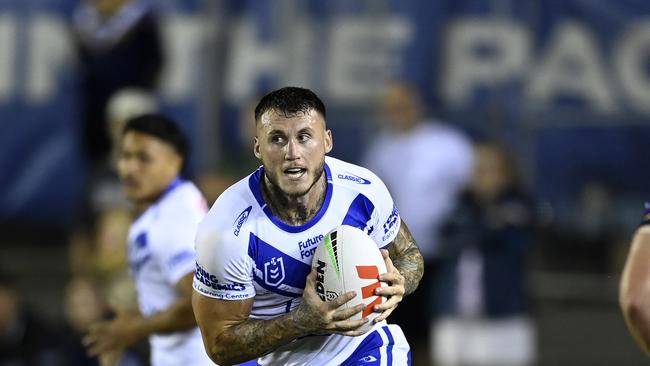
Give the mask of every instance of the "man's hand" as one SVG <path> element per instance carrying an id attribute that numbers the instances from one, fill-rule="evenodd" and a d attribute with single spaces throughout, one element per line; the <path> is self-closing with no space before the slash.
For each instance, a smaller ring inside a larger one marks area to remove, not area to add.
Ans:
<path id="1" fill-rule="evenodd" d="M 121 354 L 123 350 L 137 343 L 143 336 L 139 331 L 137 325 L 141 317 L 135 314 L 120 314 L 114 319 L 110 321 L 99 322 L 91 326 L 88 334 L 83 339 L 83 343 L 88 349 L 89 356 L 99 356 L 103 359 L 116 361 L 120 358 L 114 355 Z"/>
<path id="2" fill-rule="evenodd" d="M 348 336 L 359 336 L 366 332 L 358 329 L 368 321 L 368 319 L 350 320 L 351 317 L 363 311 L 365 305 L 361 304 L 347 309 L 340 307 L 344 304 L 348 302 L 357 296 L 354 291 L 347 292 L 342 294 L 332 301 L 322 301 L 316 292 L 315 288 L 316 276 L 316 272 L 314 268 L 306 279 L 306 283 L 302 297 L 302 301 L 295 311 L 293 317 L 297 325 L 309 333 L 318 334 L 325 334 L 336 333 Z"/>
<path id="3" fill-rule="evenodd" d="M 386 319 L 403 299 L 405 292 L 405 277 L 395 268 L 387 250 L 381 249 L 382 256 L 386 264 L 387 272 L 379 275 L 379 280 L 388 284 L 388 287 L 379 287 L 375 289 L 375 295 L 380 296 L 384 296 L 388 298 L 386 302 L 375 306 L 373 311 L 382 313 L 374 319 L 374 323 L 377 323 Z"/>

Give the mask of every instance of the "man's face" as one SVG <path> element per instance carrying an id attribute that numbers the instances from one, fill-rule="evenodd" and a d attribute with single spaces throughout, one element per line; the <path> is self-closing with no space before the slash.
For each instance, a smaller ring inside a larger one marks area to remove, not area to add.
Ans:
<path id="1" fill-rule="evenodd" d="M 299 113 L 294 116 L 286 117 L 281 113 L 271 110 L 264 113 L 257 123 L 254 144 L 254 152 L 256 157 L 262 160 L 267 178 L 286 195 L 292 197 L 299 197 L 305 195 L 320 177 L 323 173 L 325 154 L 331 151 L 333 144 L 330 130 L 326 130 L 324 118 L 316 111 L 310 110 L 306 113 Z"/>
<path id="2" fill-rule="evenodd" d="M 179 174 L 182 162 L 182 158 L 177 154 L 173 147 L 153 136 L 135 131 L 129 131 L 122 138 L 118 163 L 118 172 L 127 198 L 135 202 L 154 200 L 162 193 L 175 177 Z"/>

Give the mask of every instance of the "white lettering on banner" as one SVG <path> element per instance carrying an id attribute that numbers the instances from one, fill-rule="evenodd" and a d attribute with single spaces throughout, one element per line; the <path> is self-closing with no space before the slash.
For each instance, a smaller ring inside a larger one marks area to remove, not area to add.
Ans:
<path id="1" fill-rule="evenodd" d="M 27 100 L 33 103 L 41 103 L 46 102 L 57 92 L 57 84 L 61 69 L 70 64 L 72 53 L 72 46 L 66 25 L 61 18 L 49 15 L 37 15 L 32 21 L 29 30 L 27 68 L 28 72 L 26 80 L 27 84 L 26 94 Z"/>
<path id="2" fill-rule="evenodd" d="M 377 97 L 388 80 L 395 77 L 402 68 L 402 57 L 405 46 L 412 41 L 413 34 L 412 25 L 408 20 L 402 17 L 391 16 L 383 18 L 364 18 L 354 17 L 338 18 L 331 24 L 330 47 L 328 56 L 326 86 L 328 93 L 339 102 L 363 102 Z"/>
<path id="3" fill-rule="evenodd" d="M 571 96 L 581 98 L 585 101 L 584 108 L 597 113 L 610 113 L 619 111 L 624 104 L 639 112 L 650 113 L 650 74 L 645 66 L 650 56 L 650 21 L 642 20 L 630 25 L 615 43 L 611 50 L 603 56 L 597 39 L 587 25 L 574 21 L 564 21 L 556 25 L 548 42 L 539 54 L 535 54 L 532 45 L 533 40 L 524 25 L 510 20 L 469 17 L 450 23 L 445 42 L 446 47 L 440 87 L 441 92 L 447 102 L 454 107 L 463 108 L 471 103 L 475 92 L 481 88 L 494 88 L 517 82 L 523 84 L 525 108 L 548 108 L 562 96 Z"/>
<path id="4" fill-rule="evenodd" d="M 63 69 L 70 67 L 74 60 L 74 51 L 69 29 L 64 19 L 58 15 L 43 13 L 29 17 L 22 28 L 26 31 L 25 44 L 19 44 L 15 41 L 19 38 L 16 18 L 13 14 L 3 13 L 0 17 L 0 102 L 22 95 L 28 103 L 46 103 L 52 99 L 58 91 L 59 76 Z M 201 56 L 204 51 L 201 47 L 205 37 L 207 28 L 198 16 L 174 15 L 165 18 L 162 24 L 164 48 L 168 52 L 162 80 L 162 94 L 172 102 L 181 101 L 195 94 L 201 70 Z M 19 52 L 19 47 L 26 47 L 26 52 Z M 17 64 L 24 53 L 25 61 Z M 17 84 L 17 80 L 25 80 L 24 84 Z M 19 71 L 23 76 L 18 76 Z"/>
<path id="5" fill-rule="evenodd" d="M 1 13 L 0 16 L 0 101 L 10 98 L 14 88 L 15 88 L 15 74 L 14 70 L 16 53 L 14 52 L 16 39 L 16 21 L 15 17 L 7 13 Z"/>
<path id="6" fill-rule="evenodd" d="M 597 42 L 594 38 L 592 33 L 580 23 L 572 21 L 565 21 L 556 26 L 551 39 L 541 57 L 538 65 L 533 70 L 530 81 L 527 85 L 525 95 L 535 106 L 552 104 L 554 97 L 565 95 L 573 95 L 583 98 L 589 105 L 590 109 L 602 112 L 613 112 L 616 106 L 610 77 L 598 48 Z"/>
<path id="7" fill-rule="evenodd" d="M 585 102 L 579 107 L 598 113 L 613 113 L 627 108 L 650 115 L 650 73 L 646 66 L 650 59 L 650 21 L 643 19 L 632 23 L 604 47 L 588 24 L 569 19 L 555 24 L 547 43 L 537 46 L 527 24 L 508 18 L 462 17 L 450 22 L 445 35 L 444 59 L 439 88 L 448 105 L 461 109 L 470 105 L 477 90 L 504 87 L 516 83 L 522 86 L 523 108 L 548 109 L 563 96 L 579 98 Z M 275 85 L 310 85 L 321 88 L 327 99 L 340 103 L 364 103 L 377 97 L 386 81 L 403 71 L 402 57 L 405 49 L 414 39 L 414 25 L 408 17 L 389 15 L 383 17 L 351 16 L 334 18 L 329 24 L 324 19 L 314 28 L 314 20 L 305 15 L 287 32 L 278 25 L 268 39 L 259 35 L 259 26 L 249 17 L 232 22 L 224 70 L 225 95 L 229 100 L 243 102 L 253 97 L 259 77 L 269 78 Z M 41 12 L 21 16 L 5 11 L 0 14 L 0 103 L 19 97 L 30 103 L 48 103 L 61 90 L 59 74 L 71 65 L 73 51 L 68 26 L 61 14 Z M 203 69 L 211 66 L 204 63 L 207 48 L 216 45 L 211 38 L 210 19 L 204 15 L 166 14 L 162 21 L 165 49 L 168 53 L 162 81 L 162 95 L 171 102 L 183 101 L 201 92 Z"/>
<path id="8" fill-rule="evenodd" d="M 614 60 L 614 66 L 620 81 L 624 94 L 633 108 L 646 113 L 650 113 L 650 77 L 646 67 L 650 53 L 650 21 L 644 20 L 636 23 L 627 28 L 619 39 L 613 53 L 616 56 Z"/>
<path id="9" fill-rule="evenodd" d="M 206 41 L 208 30 L 207 25 L 201 17 L 184 15 L 166 16 L 162 24 L 164 48 L 166 55 L 166 61 L 162 76 L 162 91 L 165 98 L 173 102 L 179 102 L 197 93 L 198 86 L 203 85 L 204 81 L 200 79 L 200 75 L 205 74 L 201 70 L 205 64 L 202 59 L 202 55 L 205 55 L 205 47 L 209 46 Z"/>
<path id="10" fill-rule="evenodd" d="M 501 18 L 497 19 L 470 18 L 453 22 L 450 26 L 445 44 L 445 61 L 442 76 L 442 92 L 447 102 L 454 106 L 461 106 L 469 102 L 476 88 L 488 86 L 493 87 L 502 85 L 516 77 L 522 78 L 528 66 L 530 51 L 530 37 L 527 31 L 521 24 Z"/>
<path id="11" fill-rule="evenodd" d="M 244 18 L 235 22 L 231 30 L 233 36 L 230 42 L 231 46 L 226 65 L 226 94 L 229 101 L 244 102 L 253 96 L 258 78 L 262 76 L 272 77 L 273 81 L 279 85 L 312 85 L 310 75 L 315 71 L 312 66 L 313 49 L 320 46 L 314 43 L 313 30 L 305 22 L 293 20 L 291 27 L 292 31 L 288 32 L 277 39 L 259 40 L 257 35 L 258 31 L 256 23 L 252 19 Z"/>

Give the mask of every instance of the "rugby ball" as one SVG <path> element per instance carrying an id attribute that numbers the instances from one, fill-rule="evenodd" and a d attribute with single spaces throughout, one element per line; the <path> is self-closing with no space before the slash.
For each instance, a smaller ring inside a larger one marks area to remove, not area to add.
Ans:
<path id="1" fill-rule="evenodd" d="M 387 284 L 378 280 L 378 276 L 386 272 L 386 266 L 380 251 L 376 244 L 363 230 L 347 225 L 342 225 L 328 232 L 318 245 L 314 254 L 312 265 L 316 270 L 316 292 L 323 301 L 330 301 L 342 294 L 349 291 L 355 291 L 357 296 L 342 306 L 342 308 L 354 307 L 361 303 L 365 305 L 364 310 L 349 319 L 357 319 L 368 318 L 369 320 L 362 329 L 366 330 L 373 326 L 372 320 L 381 314 L 373 311 L 374 306 L 386 302 L 386 297 L 373 295 L 377 287 L 386 287 Z"/>

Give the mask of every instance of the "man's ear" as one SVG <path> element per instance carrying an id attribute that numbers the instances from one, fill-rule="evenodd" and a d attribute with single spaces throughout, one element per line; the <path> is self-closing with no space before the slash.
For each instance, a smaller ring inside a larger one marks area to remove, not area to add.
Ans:
<path id="1" fill-rule="evenodd" d="M 333 139 L 332 135 L 331 130 L 327 129 L 326 131 L 325 142 L 325 152 L 326 154 L 330 152 L 333 148 Z"/>
<path id="2" fill-rule="evenodd" d="M 255 157 L 259 159 L 260 160 L 262 160 L 262 157 L 260 152 L 260 148 L 259 141 L 257 137 L 254 137 L 254 146 L 253 148 Z"/>

